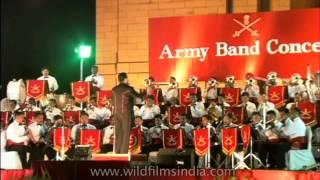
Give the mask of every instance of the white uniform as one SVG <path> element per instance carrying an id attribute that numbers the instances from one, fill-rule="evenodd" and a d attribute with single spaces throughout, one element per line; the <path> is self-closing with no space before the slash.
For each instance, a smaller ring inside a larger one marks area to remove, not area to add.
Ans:
<path id="1" fill-rule="evenodd" d="M 168 127 L 162 124 L 159 126 L 154 126 L 149 129 L 148 133 L 150 137 L 150 139 L 157 139 L 162 137 L 162 130 L 166 129 L 170 129 Z"/>
<path id="2" fill-rule="evenodd" d="M 178 98 L 178 88 L 170 88 L 165 92 L 164 96 L 164 100 L 168 102 L 169 101 L 173 98 Z"/>
<path id="3" fill-rule="evenodd" d="M 28 107 L 28 106 L 22 110 L 25 111 L 41 111 L 41 109 L 33 105 Z"/>
<path id="4" fill-rule="evenodd" d="M 42 136 L 43 136 L 45 132 L 43 126 L 41 125 L 39 125 L 35 122 L 31 124 L 28 127 L 29 131 L 30 130 L 33 137 L 36 142 L 38 142 Z"/>
<path id="5" fill-rule="evenodd" d="M 191 113 L 193 118 L 198 118 L 202 117 L 205 113 L 205 108 L 203 103 L 201 102 L 196 102 L 194 106 L 191 105 L 190 107 Z"/>
<path id="6" fill-rule="evenodd" d="M 250 117 L 252 113 L 257 111 L 256 105 L 253 103 L 249 101 L 248 101 L 245 105 L 248 117 L 249 116 Z M 238 107 L 245 106 L 242 104 L 240 104 Z"/>
<path id="7" fill-rule="evenodd" d="M 101 111 L 98 107 L 92 106 L 90 108 L 86 108 L 86 110 L 85 110 L 88 114 L 89 115 L 89 119 L 97 120 L 101 120 L 99 118 L 100 111 Z"/>
<path id="8" fill-rule="evenodd" d="M 267 112 L 271 110 L 276 110 L 274 103 L 270 102 L 265 102 L 267 103 L 260 104 L 258 105 L 258 109 L 257 110 L 262 113 L 263 113 L 264 110 L 266 111 L 264 112 Z M 263 109 L 264 107 L 265 109 Z"/>
<path id="9" fill-rule="evenodd" d="M 115 126 L 114 125 L 110 125 L 108 126 L 103 129 L 104 135 L 103 140 L 103 144 L 111 144 L 113 143 L 112 140 L 114 137 L 114 130 Z"/>
<path id="10" fill-rule="evenodd" d="M 15 143 L 24 143 L 24 145 L 27 145 L 29 140 L 29 138 L 27 134 L 27 129 L 25 125 L 18 125 L 20 124 L 16 121 L 13 121 L 8 127 L 6 133 L 7 140 L 10 140 Z"/>
<path id="11" fill-rule="evenodd" d="M 300 117 L 296 117 L 293 121 L 288 127 L 288 128 L 283 131 L 285 135 L 290 137 L 290 139 L 298 137 L 305 136 L 306 132 L 306 128 L 305 124 L 301 118 Z"/>
<path id="12" fill-rule="evenodd" d="M 71 130 L 71 137 L 75 142 L 77 138 L 81 139 L 79 138 L 81 137 L 77 137 L 77 131 L 81 129 L 96 129 L 96 127 L 90 124 L 86 124 L 86 127 L 82 127 L 82 124 L 80 123 L 78 124 L 73 126 Z"/>
<path id="13" fill-rule="evenodd" d="M 218 92 L 217 88 L 213 87 L 209 88 L 208 88 L 206 96 L 206 98 L 211 100 L 212 99 L 217 99 L 217 96 Z"/>
<path id="14" fill-rule="evenodd" d="M 85 79 L 85 81 L 89 82 L 94 81 L 97 83 L 92 85 L 97 88 L 102 89 L 104 85 L 104 77 L 100 75 L 89 75 L 91 76 L 87 76 Z"/>
<path id="15" fill-rule="evenodd" d="M 62 111 L 58 108 L 54 107 L 47 107 L 45 110 L 46 115 L 47 119 L 50 119 L 52 123 L 54 119 L 53 120 L 54 116 L 58 115 L 62 115 Z"/>
<path id="16" fill-rule="evenodd" d="M 68 104 L 64 107 L 66 108 L 63 108 L 63 111 L 80 111 L 83 110 L 79 107 L 74 105 L 72 106 Z"/>
<path id="17" fill-rule="evenodd" d="M 143 120 L 154 119 L 155 115 L 160 114 L 160 109 L 158 105 L 153 105 L 150 107 L 146 105 L 143 105 L 140 109 L 138 114 L 142 117 Z"/>
<path id="18" fill-rule="evenodd" d="M 58 90 L 59 87 L 57 81 L 55 77 L 49 75 L 46 77 L 42 76 L 37 79 L 38 80 L 46 80 L 48 81 L 48 85 L 50 92 L 51 90 L 55 91 Z"/>
<path id="19" fill-rule="evenodd" d="M 252 97 L 257 98 L 260 94 L 260 89 L 258 85 L 254 84 L 255 85 L 249 86 L 242 91 L 245 92 L 249 93 L 249 97 Z"/>
<path id="20" fill-rule="evenodd" d="M 301 84 L 297 85 L 293 85 L 295 86 L 289 85 L 288 88 L 288 94 L 290 98 L 294 98 L 296 93 L 301 93 L 306 92 L 306 88 L 305 85 Z"/>
<path id="21" fill-rule="evenodd" d="M 191 143 L 193 143 L 193 134 L 194 126 L 186 122 L 183 127 L 182 125 L 181 127 L 181 124 L 178 124 L 174 125 L 174 129 L 178 129 L 181 128 L 185 130 L 186 140 L 190 142 Z"/>
<path id="22" fill-rule="evenodd" d="M 110 118 L 112 114 L 112 112 L 110 111 L 111 110 L 105 107 L 104 107 L 100 109 L 100 113 L 97 115 L 99 115 L 99 119 L 101 120 L 105 120 L 110 119 Z"/>

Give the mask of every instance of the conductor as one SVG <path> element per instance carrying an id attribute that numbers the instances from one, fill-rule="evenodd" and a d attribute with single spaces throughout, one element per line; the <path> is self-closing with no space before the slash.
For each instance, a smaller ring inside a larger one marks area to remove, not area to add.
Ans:
<path id="1" fill-rule="evenodd" d="M 134 100 L 135 98 L 139 98 L 140 96 L 134 89 L 134 88 L 128 85 L 128 78 L 127 74 L 122 72 L 118 76 L 118 81 L 121 83 L 112 89 L 112 98 L 114 106 L 115 128 L 115 153 L 118 154 L 127 154 L 128 152 L 129 142 L 129 138 L 131 127 L 132 120 L 134 119 L 134 111 L 133 113 Z"/>

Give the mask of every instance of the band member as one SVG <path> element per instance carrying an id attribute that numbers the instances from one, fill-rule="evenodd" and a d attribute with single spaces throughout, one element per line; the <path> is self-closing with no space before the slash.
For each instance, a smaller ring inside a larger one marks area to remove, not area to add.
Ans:
<path id="1" fill-rule="evenodd" d="M 48 133 L 48 129 L 44 126 L 44 122 L 45 116 L 43 112 L 37 112 L 34 119 L 34 123 L 30 124 L 28 127 L 30 131 L 30 136 L 31 156 L 31 160 L 34 161 L 39 160 L 43 160 L 46 154 L 49 159 L 53 159 L 55 157 L 55 153 L 53 149 L 49 148 L 46 144 L 45 139 L 46 134 Z"/>
<path id="2" fill-rule="evenodd" d="M 134 122 L 135 126 L 132 128 L 138 128 L 142 131 L 144 136 L 142 137 L 144 137 L 143 144 L 145 147 L 148 143 L 149 145 L 150 139 L 149 141 L 148 128 L 144 126 L 143 125 L 143 120 L 141 116 L 136 116 Z"/>
<path id="3" fill-rule="evenodd" d="M 162 135 L 162 130 L 166 129 L 170 129 L 168 127 L 163 124 L 162 120 L 162 116 L 159 114 L 155 116 L 155 125 L 149 129 L 148 133 L 149 137 L 150 140 L 152 145 L 150 150 L 155 151 L 162 147 L 162 139 L 161 141 Z"/>
<path id="4" fill-rule="evenodd" d="M 95 94 L 96 92 L 97 91 L 102 89 L 104 85 L 104 77 L 98 74 L 98 66 L 95 65 L 91 67 L 91 72 L 92 74 L 86 77 L 85 80 L 85 81 L 90 82 L 93 88 L 92 93 Z"/>
<path id="5" fill-rule="evenodd" d="M 212 100 L 217 100 L 218 96 L 218 81 L 213 77 L 209 79 L 207 83 L 208 85 L 208 86 L 205 96 L 206 102 L 208 102 Z"/>
<path id="6" fill-rule="evenodd" d="M 244 107 L 246 109 L 248 117 L 250 117 L 253 112 L 257 111 L 256 106 L 255 104 L 249 101 L 250 99 L 249 94 L 246 92 L 245 92 L 241 94 L 241 104 L 237 106 L 240 107 Z"/>
<path id="7" fill-rule="evenodd" d="M 29 98 L 26 104 L 26 107 L 22 110 L 25 111 L 40 111 L 41 109 L 36 106 L 36 100 L 33 98 Z"/>
<path id="8" fill-rule="evenodd" d="M 224 112 L 225 108 L 230 107 L 230 104 L 227 103 L 225 99 L 225 95 L 223 94 L 219 94 L 218 97 L 218 101 L 217 105 L 222 109 L 222 114 Z"/>
<path id="9" fill-rule="evenodd" d="M 290 117 L 290 113 L 289 109 L 288 109 L 284 107 L 283 107 L 279 109 L 280 120 L 282 124 L 282 126 L 278 127 L 278 128 L 281 134 L 285 131 L 287 132 L 289 127 L 291 126 L 292 122 L 291 118 Z M 286 136 L 283 134 L 280 135 L 282 136 Z"/>
<path id="10" fill-rule="evenodd" d="M 315 72 L 315 76 L 310 76 L 306 81 L 306 87 L 309 97 L 310 102 L 312 102 L 314 103 L 318 101 L 316 100 L 320 101 L 320 71 L 316 73 Z"/>
<path id="11" fill-rule="evenodd" d="M 181 128 L 185 130 L 186 142 L 187 147 L 189 145 L 193 145 L 193 134 L 194 126 L 188 122 L 191 120 L 188 118 L 186 114 L 182 114 L 179 116 L 180 122 L 181 123 L 174 125 L 174 127 L 172 128 L 177 129 Z"/>
<path id="12" fill-rule="evenodd" d="M 115 153 L 120 154 L 118 153 L 124 154 L 128 153 L 130 131 L 132 124 L 131 122 L 134 116 L 133 108 L 134 104 L 134 99 L 136 98 L 140 98 L 140 96 L 134 89 L 134 88 L 128 85 L 128 77 L 126 73 L 120 73 L 118 76 L 118 80 L 120 84 L 113 88 L 112 91 L 112 98 L 114 105 L 115 127 L 116 142 L 115 143 Z"/>
<path id="13" fill-rule="evenodd" d="M 248 93 L 250 98 L 254 100 L 258 100 L 257 99 L 260 93 L 260 89 L 258 85 L 256 80 L 255 79 L 251 77 L 252 78 L 250 78 L 246 81 L 246 85 L 243 91 L 243 92 L 247 92 Z"/>
<path id="14" fill-rule="evenodd" d="M 7 139 L 7 143 L 6 150 L 9 151 L 16 151 L 18 154 L 20 158 L 22 165 L 23 168 L 29 168 L 30 164 L 27 160 L 27 153 L 30 153 L 30 148 L 27 146 L 29 141 L 29 133 L 27 128 L 25 124 L 25 119 L 24 112 L 20 111 L 16 111 L 15 114 L 15 120 L 8 126 L 6 134 Z"/>
<path id="15" fill-rule="evenodd" d="M 153 77 L 149 77 L 149 78 L 144 80 L 145 88 L 146 86 L 145 93 L 146 97 L 148 95 L 153 95 L 152 92 L 153 91 L 157 89 L 157 87 L 159 91 L 158 93 L 158 97 L 153 97 L 155 98 L 155 102 L 156 100 L 159 104 L 163 102 L 163 99 L 162 90 L 159 88 L 158 87 L 155 83 L 155 79 Z"/>
<path id="16" fill-rule="evenodd" d="M 274 103 L 268 101 L 268 96 L 264 93 L 262 93 L 258 98 L 258 107 L 257 111 L 261 113 L 262 115 L 264 111 L 266 112 L 270 110 L 274 110 L 276 109 Z"/>
<path id="17" fill-rule="evenodd" d="M 64 111 L 81 111 L 82 109 L 76 105 L 75 97 L 71 96 L 69 96 L 67 100 L 67 103 L 63 110 Z"/>
<path id="18" fill-rule="evenodd" d="M 111 100 L 110 100 L 106 103 L 105 107 L 100 108 L 100 112 L 101 120 L 107 120 L 111 118 L 112 114 L 113 107 L 112 106 Z"/>
<path id="19" fill-rule="evenodd" d="M 253 112 L 251 118 L 252 135 L 253 141 L 253 152 L 257 154 L 263 164 L 266 164 L 267 154 L 268 153 L 267 149 L 268 147 L 266 143 L 266 138 L 267 138 L 264 132 L 262 118 L 262 114 L 261 116 L 260 112 Z"/>
<path id="20" fill-rule="evenodd" d="M 235 77 L 232 75 L 228 75 L 226 78 L 225 87 L 228 88 L 234 88 L 235 86 Z"/>
<path id="21" fill-rule="evenodd" d="M 106 153 L 111 151 L 113 150 L 114 140 L 114 127 L 115 129 L 114 122 L 114 116 L 111 116 L 109 121 L 109 125 L 103 129 L 104 134 L 103 139 L 103 145 L 102 152 Z"/>
<path id="22" fill-rule="evenodd" d="M 141 116 L 144 121 L 144 125 L 148 127 L 150 127 L 154 125 L 154 123 L 153 119 L 154 119 L 156 115 L 160 114 L 160 110 L 159 106 L 154 104 L 154 96 L 150 95 L 148 95 L 145 100 L 145 105 L 142 106 L 139 111 L 139 116 Z"/>
<path id="23" fill-rule="evenodd" d="M 205 108 L 203 103 L 198 101 L 197 96 L 196 94 L 193 94 L 190 96 L 191 100 L 190 109 L 192 120 L 192 124 L 194 125 L 198 125 L 198 119 L 202 119 L 201 118 L 206 112 L 205 113 Z"/>
<path id="24" fill-rule="evenodd" d="M 294 98 L 296 93 L 300 93 L 304 96 L 307 96 L 306 88 L 304 84 L 303 85 L 303 81 L 302 78 L 300 74 L 293 74 L 291 77 L 290 84 L 289 82 L 288 88 L 288 92 L 289 98 Z"/>
<path id="25" fill-rule="evenodd" d="M 50 123 L 54 123 L 54 116 L 58 115 L 62 115 L 62 111 L 58 108 L 57 109 L 57 105 L 55 104 L 57 104 L 55 99 L 49 99 L 49 103 L 47 107 L 46 107 L 44 111 L 46 115 L 47 119 L 48 119 L 52 122 Z"/>
<path id="26" fill-rule="evenodd" d="M 78 145 L 80 142 L 80 131 L 86 129 L 95 129 L 97 128 L 93 125 L 89 124 L 89 116 L 86 112 L 82 111 L 80 117 L 80 123 L 76 125 L 73 126 L 71 130 L 71 137 L 74 143 L 74 144 Z"/>
<path id="27" fill-rule="evenodd" d="M 178 84 L 175 77 L 170 77 L 169 88 L 167 90 L 164 95 L 164 99 L 166 103 L 169 103 L 172 98 L 178 98 Z"/>
<path id="28" fill-rule="evenodd" d="M 212 121 L 212 126 L 217 127 L 219 124 L 222 117 L 222 111 L 221 107 L 217 105 L 217 102 L 213 101 L 211 101 L 209 106 L 206 110 Z"/>
<path id="29" fill-rule="evenodd" d="M 294 99 L 294 101 L 287 104 L 286 107 L 286 108 L 290 110 L 292 107 L 297 107 L 298 105 L 298 103 L 302 102 L 303 98 L 301 93 L 296 93 Z"/>
<path id="30" fill-rule="evenodd" d="M 192 88 L 197 88 L 197 91 L 196 95 L 198 100 L 201 101 L 202 97 L 201 93 L 201 89 L 198 85 L 198 78 L 194 76 L 192 76 L 189 80 L 189 86 L 187 87 Z"/>
<path id="31" fill-rule="evenodd" d="M 85 108 L 85 112 L 88 113 L 90 121 L 91 120 L 101 120 L 99 114 L 100 116 L 100 108 L 97 107 L 96 99 L 95 97 L 91 97 L 88 103 L 87 102 L 87 107 Z"/>
<path id="32" fill-rule="evenodd" d="M 277 73 L 275 72 L 269 72 L 267 76 L 267 84 L 265 85 L 270 86 L 280 86 L 282 84 L 282 80 L 279 78 L 278 77 Z"/>
<path id="33" fill-rule="evenodd" d="M 218 125 L 216 129 L 217 130 L 217 134 L 220 136 L 218 136 L 221 143 L 221 139 L 222 135 L 221 137 L 222 129 L 225 128 L 231 128 L 238 127 L 237 125 L 232 122 L 236 120 L 236 119 L 235 115 L 231 112 L 229 112 L 224 115 L 222 123 Z"/>
<path id="34" fill-rule="evenodd" d="M 42 71 L 42 77 L 41 75 L 38 79 L 37 77 L 37 80 L 46 80 L 48 83 L 48 89 L 49 93 L 53 93 L 58 90 L 59 87 L 57 82 L 56 78 L 50 75 L 49 74 L 49 69 L 47 67 L 43 67 L 41 73 Z"/>

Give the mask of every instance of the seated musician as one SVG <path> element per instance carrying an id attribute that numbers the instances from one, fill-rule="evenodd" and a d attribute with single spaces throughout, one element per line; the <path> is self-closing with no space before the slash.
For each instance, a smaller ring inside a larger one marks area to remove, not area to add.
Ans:
<path id="1" fill-rule="evenodd" d="M 43 112 L 37 112 L 35 115 L 34 122 L 28 126 L 28 127 L 30 131 L 30 139 L 31 153 L 31 157 L 30 157 L 32 161 L 40 160 L 44 160 L 44 156 L 47 155 L 48 159 L 53 159 L 55 156 L 55 151 L 48 146 L 45 141 L 45 137 L 48 132 L 48 129 L 44 126 L 44 122 L 45 116 Z"/>
<path id="2" fill-rule="evenodd" d="M 280 120 L 282 125 L 277 127 L 281 134 L 281 136 L 286 136 L 283 133 L 285 130 L 286 132 L 292 123 L 293 123 L 290 117 L 290 113 L 289 109 L 288 109 L 284 107 L 283 107 L 279 109 Z"/>
<path id="3" fill-rule="evenodd" d="M 103 129 L 103 135 L 104 133 L 103 139 L 103 143 L 102 152 L 105 153 L 113 151 L 114 137 L 114 131 L 115 127 L 114 122 L 115 124 L 114 117 L 115 116 L 111 116 L 109 121 L 109 125 Z"/>
<path id="4" fill-rule="evenodd" d="M 147 127 L 143 126 L 143 120 L 141 116 L 136 116 L 134 122 L 134 127 L 132 128 L 139 128 L 143 133 L 143 142 L 142 153 L 143 153 L 147 152 L 149 147 L 148 147 L 150 143 L 149 134 L 148 136 L 148 131 L 149 129 Z"/>
<path id="5" fill-rule="evenodd" d="M 290 110 L 291 108 L 296 107 L 297 107 L 298 103 L 302 102 L 303 100 L 303 95 L 300 93 L 296 93 L 294 97 L 293 102 L 291 102 L 286 105 L 286 108 Z"/>
<path id="6" fill-rule="evenodd" d="M 169 129 L 168 127 L 163 124 L 162 120 L 162 116 L 159 114 L 155 116 L 155 125 L 149 129 L 148 134 L 151 141 L 151 146 L 150 150 L 152 151 L 156 151 L 160 148 L 162 147 L 162 131 L 165 129 Z"/>
<path id="7" fill-rule="evenodd" d="M 199 101 L 201 101 L 202 97 L 201 93 L 201 89 L 198 85 L 198 81 L 197 77 L 193 76 L 189 79 L 189 86 L 187 87 L 192 88 L 196 88 L 197 90 L 196 96 Z"/>
<path id="8" fill-rule="evenodd" d="M 196 126 L 200 121 L 198 121 L 199 118 L 200 120 L 205 113 L 206 113 L 205 110 L 204 104 L 202 102 L 198 101 L 197 96 L 196 94 L 191 94 L 190 98 L 191 98 L 190 110 L 191 112 L 192 121 L 191 123 Z"/>
<path id="9" fill-rule="evenodd" d="M 97 107 L 96 98 L 94 97 L 90 97 L 90 99 L 88 103 L 87 104 L 86 109 L 85 107 L 85 112 L 88 113 L 90 121 L 91 120 L 98 120 L 100 111 L 100 108 Z"/>
<path id="10" fill-rule="evenodd" d="M 219 94 L 218 97 L 218 102 L 217 104 L 221 109 L 223 113 L 224 111 L 227 107 L 230 107 L 230 104 L 226 102 L 225 97 L 225 95 L 223 94 Z"/>
<path id="11" fill-rule="evenodd" d="M 256 111 L 257 109 L 256 110 L 256 105 L 253 103 L 248 100 L 250 100 L 249 93 L 245 92 L 244 91 L 241 95 L 241 104 L 238 105 L 238 107 L 244 107 L 246 109 L 248 117 L 250 117 L 252 113 Z"/>
<path id="12" fill-rule="evenodd" d="M 57 104 L 55 99 L 49 99 L 49 103 L 47 107 L 46 107 L 44 111 L 46 115 L 47 119 L 49 119 L 53 124 L 54 122 L 54 116 L 59 115 L 63 114 L 62 113 L 60 109 L 56 107 Z"/>
<path id="13" fill-rule="evenodd" d="M 81 108 L 76 105 L 75 97 L 71 96 L 69 96 L 67 100 L 67 103 L 63 110 L 64 111 L 81 111 Z"/>
<path id="14" fill-rule="evenodd" d="M 262 115 L 264 111 L 266 112 L 271 110 L 275 110 L 275 106 L 274 103 L 273 103 L 269 101 L 268 100 L 268 96 L 264 93 L 262 93 L 258 98 L 258 107 L 257 111 L 261 113 Z"/>
<path id="15" fill-rule="evenodd" d="M 112 106 L 111 99 L 109 100 L 107 100 L 107 102 L 104 107 L 100 108 L 100 115 L 99 115 L 101 118 L 101 120 L 109 120 L 111 118 L 112 114 L 112 112 L 111 112 L 113 107 Z"/>
<path id="16" fill-rule="evenodd" d="M 221 107 L 216 104 L 218 103 L 214 101 L 210 101 L 210 104 L 206 111 L 207 111 L 207 112 L 210 117 L 212 121 L 212 126 L 217 127 L 219 124 L 222 118 L 222 111 Z"/>
<path id="17" fill-rule="evenodd" d="M 225 128 L 234 128 L 239 126 L 233 123 L 236 119 L 235 115 L 233 114 L 235 113 L 229 112 L 225 114 L 223 118 L 223 121 L 218 125 L 216 129 L 217 129 L 217 132 L 219 135 L 220 140 L 219 138 L 220 142 L 221 141 L 221 137 L 222 129 Z"/>
<path id="18" fill-rule="evenodd" d="M 164 99 L 165 103 L 169 103 L 169 101 L 173 98 L 178 98 L 178 84 L 175 77 L 170 77 L 169 87 L 165 93 L 164 94 Z"/>
<path id="19" fill-rule="evenodd" d="M 159 106 L 154 104 L 154 96 L 150 95 L 148 95 L 147 97 L 146 95 L 145 104 L 140 108 L 139 113 L 139 114 L 142 118 L 144 122 L 143 124 L 147 127 L 150 127 L 154 125 L 154 119 L 156 115 L 160 114 L 160 110 Z"/>
<path id="20" fill-rule="evenodd" d="M 29 168 L 30 164 L 27 160 L 27 153 L 30 153 L 30 147 L 28 146 L 29 138 L 29 133 L 27 128 L 25 124 L 25 117 L 24 112 L 20 111 L 16 111 L 15 114 L 15 119 L 8 127 L 6 132 L 7 142 L 6 150 L 9 151 L 16 151 L 18 154 L 20 158 L 22 165 L 23 168 Z"/>
<path id="21" fill-rule="evenodd" d="M 29 98 L 26 104 L 26 107 L 22 110 L 25 111 L 40 111 L 41 109 L 40 108 L 36 106 L 36 100 L 33 98 Z"/>
<path id="22" fill-rule="evenodd" d="M 190 118 L 188 118 L 186 114 L 181 114 L 179 117 L 180 123 L 173 126 L 173 129 L 177 129 L 181 128 L 184 129 L 186 138 L 185 137 L 186 142 L 186 146 L 194 145 L 193 144 L 193 133 L 194 127 L 191 123 L 190 125 Z"/>
<path id="23" fill-rule="evenodd" d="M 80 141 L 80 131 L 86 129 L 96 129 L 95 125 L 89 124 L 89 116 L 86 112 L 82 111 L 80 117 L 80 123 L 76 125 L 73 126 L 71 130 L 71 137 L 75 145 L 79 145 Z"/>

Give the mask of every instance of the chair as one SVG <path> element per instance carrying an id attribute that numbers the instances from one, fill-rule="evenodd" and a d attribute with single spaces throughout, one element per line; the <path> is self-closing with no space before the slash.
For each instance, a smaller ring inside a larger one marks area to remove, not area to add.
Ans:
<path id="1" fill-rule="evenodd" d="M 15 151 L 11 151 L 7 152 L 5 149 L 6 143 L 6 132 L 5 130 L 1 132 L 1 158 L 0 156 L 1 162 L 1 169 L 22 169 L 22 166 L 21 161 L 17 152 Z"/>
<path id="2" fill-rule="evenodd" d="M 312 153 L 312 132 L 310 127 L 308 126 L 307 125 L 306 132 L 307 144 L 307 148 L 305 149 L 293 149 L 289 150 L 288 155 L 288 169 L 291 170 L 302 170 L 309 166 L 315 165 L 316 163 L 316 162 Z"/>

